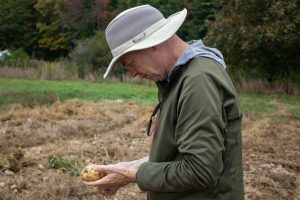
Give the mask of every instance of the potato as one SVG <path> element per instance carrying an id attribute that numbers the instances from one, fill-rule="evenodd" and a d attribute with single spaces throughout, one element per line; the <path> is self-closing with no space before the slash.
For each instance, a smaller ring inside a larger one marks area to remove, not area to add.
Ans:
<path id="1" fill-rule="evenodd" d="M 105 173 L 100 171 L 96 171 L 95 166 L 97 165 L 92 164 L 87 165 L 84 169 L 83 167 L 83 170 L 81 172 L 81 178 L 83 181 L 90 182 L 95 181 L 99 179 L 100 179 L 106 175 Z"/>

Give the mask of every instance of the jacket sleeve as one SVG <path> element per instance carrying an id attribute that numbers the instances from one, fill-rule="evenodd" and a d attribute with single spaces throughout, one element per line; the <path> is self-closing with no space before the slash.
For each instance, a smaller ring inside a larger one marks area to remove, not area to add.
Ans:
<path id="1" fill-rule="evenodd" d="M 182 159 L 176 161 L 159 163 L 155 162 L 147 162 L 141 165 L 137 173 L 137 182 L 140 188 L 145 191 L 168 192 L 176 192 L 192 190 L 201 190 L 215 187 L 223 169 L 222 156 L 224 149 L 224 140 L 223 136 L 224 124 L 222 116 L 222 97 L 219 85 L 212 74 L 200 74 L 185 79 L 183 85 L 177 105 L 177 122 L 175 134 L 175 139 L 178 150 L 181 155 Z"/>

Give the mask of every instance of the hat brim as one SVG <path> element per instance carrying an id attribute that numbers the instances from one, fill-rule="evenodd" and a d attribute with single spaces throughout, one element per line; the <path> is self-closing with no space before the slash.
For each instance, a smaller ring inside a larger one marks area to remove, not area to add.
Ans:
<path id="1" fill-rule="evenodd" d="M 187 13 L 187 9 L 183 9 L 183 10 L 174 14 L 167 18 L 169 22 L 149 36 L 146 39 L 127 49 L 119 55 L 115 56 L 111 61 L 103 77 L 105 79 L 108 75 L 117 62 L 121 56 L 129 52 L 137 50 L 140 50 L 152 47 L 157 45 L 165 41 L 175 34 L 176 32 L 180 27 L 184 21 L 186 17 Z"/>

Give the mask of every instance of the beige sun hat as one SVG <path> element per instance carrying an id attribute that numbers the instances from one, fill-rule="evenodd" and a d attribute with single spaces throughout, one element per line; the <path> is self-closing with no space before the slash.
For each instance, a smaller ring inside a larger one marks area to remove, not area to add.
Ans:
<path id="1" fill-rule="evenodd" d="M 109 24 L 106 29 L 105 33 L 107 42 L 110 48 L 113 58 L 110 63 L 103 77 L 106 78 L 109 73 L 120 57 L 126 53 L 137 50 L 139 50 L 155 46 L 165 41 L 175 34 L 176 32 L 182 24 L 186 17 L 187 13 L 186 9 L 176 13 L 167 18 L 165 18 L 161 12 L 155 8 L 149 5 L 142 5 L 124 11 L 115 17 Z"/>

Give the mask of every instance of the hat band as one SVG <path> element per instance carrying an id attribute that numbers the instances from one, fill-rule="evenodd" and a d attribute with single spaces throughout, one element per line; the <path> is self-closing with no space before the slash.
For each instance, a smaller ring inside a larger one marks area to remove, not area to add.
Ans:
<path id="1" fill-rule="evenodd" d="M 127 49 L 140 42 L 148 37 L 153 33 L 165 25 L 165 24 L 169 22 L 169 19 L 162 18 L 162 19 L 158 21 L 142 32 L 137 35 L 132 39 L 126 42 L 112 50 L 111 50 L 113 57 L 115 57 L 121 54 Z"/>

